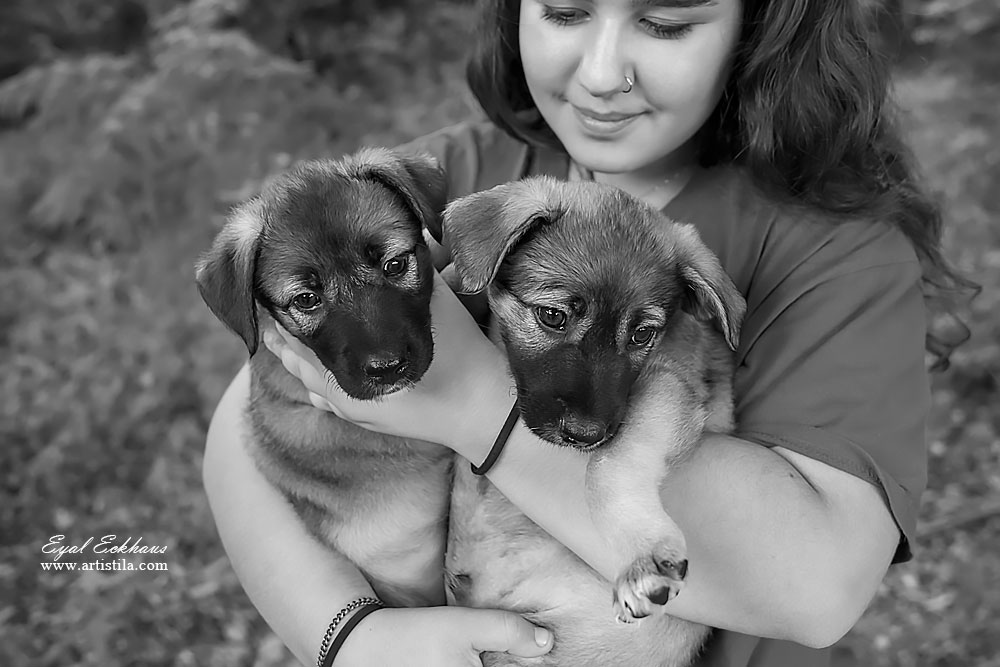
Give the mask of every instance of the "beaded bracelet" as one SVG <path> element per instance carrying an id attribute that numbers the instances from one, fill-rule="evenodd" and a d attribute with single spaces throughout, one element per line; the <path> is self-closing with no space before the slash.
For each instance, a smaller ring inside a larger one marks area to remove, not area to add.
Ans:
<path id="1" fill-rule="evenodd" d="M 518 404 L 516 400 L 509 413 L 505 422 L 487 456 L 481 465 L 470 464 L 472 472 L 477 475 L 485 475 L 488 470 L 493 466 L 500 455 L 515 425 L 520 414 Z"/>
<path id="2" fill-rule="evenodd" d="M 317 662 L 317 667 L 331 667 L 337 653 L 354 627 L 367 615 L 383 607 L 383 603 L 379 599 L 372 597 L 361 597 L 351 602 L 339 611 L 327 627 L 321 646 Z M 357 611 L 344 626 L 334 640 L 334 634 L 337 627 L 351 612 L 357 610 Z"/>

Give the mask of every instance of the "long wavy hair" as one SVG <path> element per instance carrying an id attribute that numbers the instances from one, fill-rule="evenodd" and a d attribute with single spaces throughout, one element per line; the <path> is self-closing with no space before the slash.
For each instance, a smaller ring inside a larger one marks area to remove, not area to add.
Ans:
<path id="1" fill-rule="evenodd" d="M 891 222 L 905 234 L 915 249 L 923 269 L 923 290 L 930 314 L 926 348 L 934 357 L 933 369 L 947 369 L 950 353 L 970 336 L 967 328 L 952 313 L 960 296 L 977 293 L 978 286 L 957 273 L 946 260 L 941 249 L 942 220 L 939 208 L 918 179 L 913 160 L 896 127 L 888 95 L 892 62 L 880 47 L 872 3 L 813 0 L 743 0 L 742 33 L 720 102 L 697 137 L 701 165 L 734 164 L 745 166 L 759 187 L 775 195 L 843 216 L 862 215 Z M 533 145 L 562 146 L 540 115 L 527 88 L 519 52 L 519 0 L 480 0 L 481 16 L 475 48 L 466 70 L 469 86 L 490 119 L 513 137 Z"/>

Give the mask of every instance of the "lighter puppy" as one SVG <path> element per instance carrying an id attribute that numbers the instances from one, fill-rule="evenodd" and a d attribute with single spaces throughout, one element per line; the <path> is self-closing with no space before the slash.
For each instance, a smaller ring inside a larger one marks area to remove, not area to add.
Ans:
<path id="1" fill-rule="evenodd" d="M 484 665 L 684 667 L 694 660 L 711 630 L 665 614 L 663 605 L 680 591 L 688 568 L 684 535 L 661 505 L 659 487 L 671 466 L 688 453 L 705 431 L 729 432 L 733 427 L 732 387 L 733 357 L 746 304 L 715 257 L 700 240 L 693 227 L 677 224 L 621 190 L 592 183 L 566 183 L 535 177 L 453 201 L 444 215 L 443 236 L 452 249 L 456 274 L 465 292 L 487 290 L 493 318 L 492 335 L 506 350 L 523 421 L 535 434 L 554 444 L 573 447 L 588 457 L 587 496 L 589 511 L 621 565 L 616 582 L 608 582 L 524 516 L 486 478 L 473 475 L 467 466 L 457 466 L 452 499 L 447 567 L 451 604 L 513 610 L 554 631 L 553 651 L 531 660 L 500 653 L 484 653 Z"/>

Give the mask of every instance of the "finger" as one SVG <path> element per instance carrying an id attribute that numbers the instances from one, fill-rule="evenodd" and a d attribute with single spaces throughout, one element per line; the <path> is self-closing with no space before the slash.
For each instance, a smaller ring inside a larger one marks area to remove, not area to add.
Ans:
<path id="1" fill-rule="evenodd" d="M 288 369 L 305 384 L 311 390 L 315 391 L 322 386 L 331 382 L 340 390 L 333 375 L 321 362 L 313 350 L 296 338 L 276 321 L 274 330 L 279 334 L 282 344 L 282 353 L 288 356 L 288 362 L 295 366 L 295 370 Z"/>
<path id="2" fill-rule="evenodd" d="M 477 626 L 471 634 L 473 649 L 478 652 L 485 651 L 500 651 L 527 658 L 541 656 L 551 650 L 553 644 L 551 631 L 532 624 L 519 615 L 514 613 L 495 610 L 483 610 L 477 617 Z"/>
<path id="3" fill-rule="evenodd" d="M 319 360 L 314 352 L 291 334 L 279 324 L 275 323 L 274 329 L 278 334 L 282 342 L 280 356 L 283 364 L 290 373 L 302 381 L 309 390 L 319 393 L 331 383 L 339 392 L 340 388 L 333 376 Z"/>
<path id="4" fill-rule="evenodd" d="M 435 268 L 439 270 L 451 261 L 449 249 L 436 241 L 426 227 L 423 231 L 423 237 L 430 251 L 433 264 Z"/>
<path id="5" fill-rule="evenodd" d="M 311 391 L 309 393 L 308 391 L 310 402 L 313 406 L 322 410 L 337 414 L 337 413 L 331 403 L 322 396 Z"/>
<path id="6" fill-rule="evenodd" d="M 274 326 L 274 330 L 284 339 L 288 342 L 294 341 L 295 339 L 293 335 L 279 322 L 276 320 L 273 322 Z"/>
<path id="7" fill-rule="evenodd" d="M 454 292 L 461 292 L 462 281 L 457 272 L 455 264 L 453 263 L 444 267 L 439 273 L 441 279 L 450 290 Z"/>
<path id="8" fill-rule="evenodd" d="M 281 355 L 282 362 L 292 375 L 299 379 L 310 392 L 316 394 L 325 405 L 316 406 L 330 411 L 342 418 L 358 423 L 357 419 L 353 419 L 349 416 L 358 410 L 359 406 L 363 406 L 366 402 L 349 396 L 341 386 L 332 371 L 325 367 L 313 351 L 277 323 L 275 329 L 284 343 Z"/>
<path id="9" fill-rule="evenodd" d="M 282 350 L 284 350 L 286 346 L 283 338 L 274 331 L 268 329 L 264 329 L 262 336 L 265 346 L 271 353 L 280 358 Z"/>
<path id="10" fill-rule="evenodd" d="M 299 380 L 303 380 L 303 371 L 302 356 L 298 351 L 307 349 L 279 324 L 275 323 L 274 329 L 264 329 L 263 336 L 265 346 L 280 360 L 287 371 Z"/>
<path id="11" fill-rule="evenodd" d="M 280 323 L 275 322 L 274 331 L 277 332 L 284 345 L 296 354 L 304 358 L 308 358 L 312 351 L 283 327 Z"/>
<path id="12" fill-rule="evenodd" d="M 279 359 L 285 369 L 296 378 L 301 380 L 300 368 L 298 363 L 299 359 L 289 347 L 286 341 L 274 331 L 267 329 L 263 331 L 262 337 L 266 348 Z"/>

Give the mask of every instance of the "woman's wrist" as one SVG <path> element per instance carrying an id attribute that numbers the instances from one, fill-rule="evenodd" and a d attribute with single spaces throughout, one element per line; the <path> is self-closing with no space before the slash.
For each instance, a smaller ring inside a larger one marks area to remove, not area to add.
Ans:
<path id="1" fill-rule="evenodd" d="M 386 612 L 386 608 L 382 607 L 367 614 L 345 638 L 333 664 L 334 667 L 358 667 L 372 664 L 373 657 L 379 646 L 372 646 L 373 640 L 377 644 L 385 642 L 385 638 L 377 632 L 372 633 L 372 624 L 379 622 L 375 617 Z"/>
<path id="2" fill-rule="evenodd" d="M 364 596 L 356 599 L 342 608 L 331 621 L 323 638 L 317 661 L 318 667 L 332 667 L 342 647 L 358 624 L 366 617 L 378 610 L 383 608 L 383 603 L 375 596 Z"/>
<path id="3" fill-rule="evenodd" d="M 492 373 L 485 374 L 469 387 L 469 397 L 466 402 L 467 408 L 458 416 L 454 429 L 447 439 L 446 445 L 471 462 L 478 465 L 487 457 L 505 423 L 516 398 L 516 387 L 507 369 L 503 356 L 499 354 Z"/>

